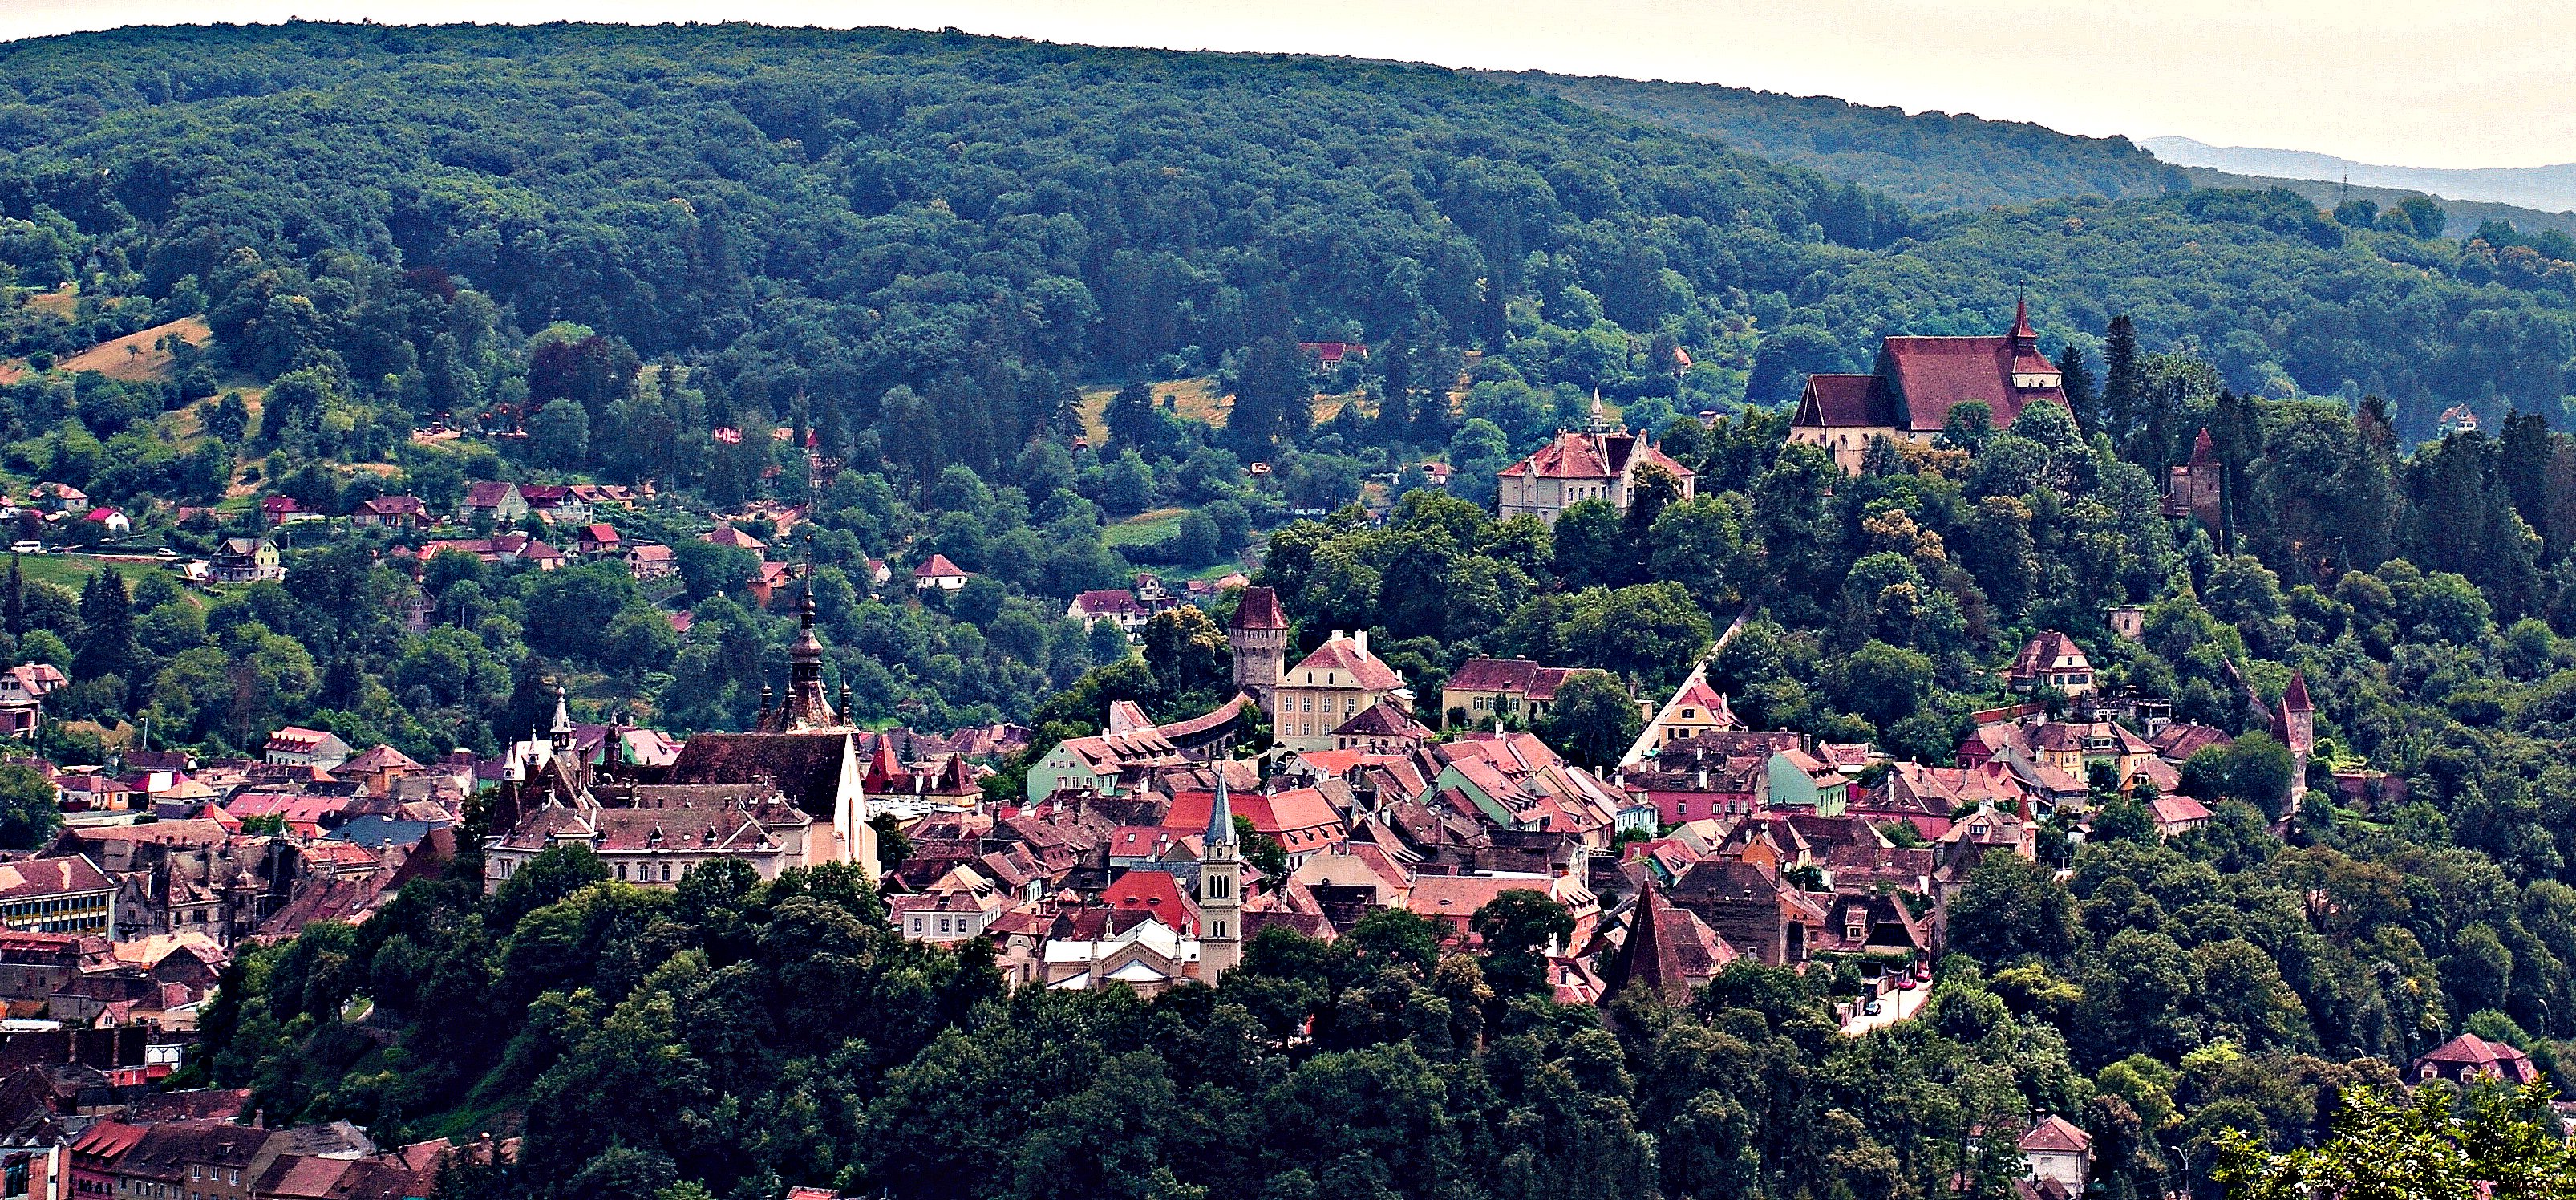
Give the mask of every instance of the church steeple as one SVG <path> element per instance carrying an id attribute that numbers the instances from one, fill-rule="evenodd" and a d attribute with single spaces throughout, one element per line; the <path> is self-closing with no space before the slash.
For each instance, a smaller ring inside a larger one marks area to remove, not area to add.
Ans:
<path id="1" fill-rule="evenodd" d="M 2016 320 L 2009 334 L 2017 353 L 2035 353 L 2037 346 L 2037 336 L 2028 319 L 2026 300 L 2017 300 Z"/>
<path id="2" fill-rule="evenodd" d="M 1226 760 L 1212 762 L 1217 777 L 1208 826 L 1203 838 L 1199 904 L 1201 919 L 1200 954 L 1201 980 L 1212 985 L 1240 962 L 1242 901 L 1240 849 L 1225 776 Z"/>
<path id="3" fill-rule="evenodd" d="M 842 724 L 842 717 L 829 701 L 823 681 L 824 650 L 815 629 L 816 609 L 809 565 L 802 601 L 799 635 L 791 650 L 791 673 L 788 691 L 775 713 L 764 709 L 761 731 L 776 732 L 836 728 Z"/>
<path id="4" fill-rule="evenodd" d="M 574 741 L 574 728 L 569 718 L 565 690 L 559 681 L 554 688 L 555 703 L 553 716 L 549 731 L 550 742 L 557 752 L 569 752 Z"/>

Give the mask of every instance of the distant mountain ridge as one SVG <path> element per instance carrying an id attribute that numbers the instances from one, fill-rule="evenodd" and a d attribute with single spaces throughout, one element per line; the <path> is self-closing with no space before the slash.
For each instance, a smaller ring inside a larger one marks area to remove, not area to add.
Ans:
<path id="1" fill-rule="evenodd" d="M 2365 163 L 2316 152 L 2264 148 L 2212 146 L 2189 137 L 2146 138 L 2140 144 L 2163 161 L 2184 167 L 2210 168 L 2236 174 L 2336 182 L 2348 179 L 2352 184 L 2420 191 L 2447 198 L 2499 202 L 2556 213 L 2576 209 L 2576 163 L 2520 168 L 2422 168 Z"/>
<path id="2" fill-rule="evenodd" d="M 1875 188 L 1922 212 L 2016 204 L 2068 196 L 2098 195 L 2108 199 L 2147 198 L 2191 190 L 2185 173 L 2122 137 L 2086 138 L 2030 123 L 1988 120 L 1971 115 L 1864 106 L 1831 97 L 1806 97 L 1719 85 L 1569 76 L 1530 71 L 1486 73 L 1488 78 L 1509 81 L 1631 119 L 1713 137 L 1764 158 L 1806 167 L 1836 180 Z"/>

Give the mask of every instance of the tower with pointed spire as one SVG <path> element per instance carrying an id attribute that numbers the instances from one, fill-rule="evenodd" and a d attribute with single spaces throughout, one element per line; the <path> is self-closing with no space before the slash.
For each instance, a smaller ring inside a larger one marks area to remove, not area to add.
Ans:
<path id="1" fill-rule="evenodd" d="M 575 729 L 569 717 L 565 690 L 559 681 L 554 688 L 554 713 L 549 729 L 549 739 L 555 754 L 563 755 L 572 753 L 575 738 Z"/>
<path id="2" fill-rule="evenodd" d="M 1199 903 L 1201 921 L 1200 954 L 1201 980 L 1212 985 L 1240 962 L 1242 933 L 1242 861 L 1227 788 L 1220 763 L 1209 821 L 1203 840 Z"/>
<path id="3" fill-rule="evenodd" d="M 791 675 L 786 697 L 773 711 L 765 704 L 754 729 L 760 732 L 786 732 L 840 728 L 845 724 L 842 716 L 828 700 L 823 679 L 823 649 L 815 630 L 816 607 L 809 573 L 804 592 L 798 638 L 791 651 Z"/>

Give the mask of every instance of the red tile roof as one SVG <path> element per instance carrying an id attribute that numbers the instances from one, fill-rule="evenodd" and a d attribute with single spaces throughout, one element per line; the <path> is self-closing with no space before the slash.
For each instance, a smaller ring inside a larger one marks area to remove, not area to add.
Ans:
<path id="1" fill-rule="evenodd" d="M 1374 655 L 1363 653 L 1355 642 L 1347 638 L 1330 639 L 1291 669 L 1296 672 L 1338 670 L 1346 672 L 1359 687 L 1371 691 L 1388 691 L 1404 685 L 1400 675 Z"/>
<path id="2" fill-rule="evenodd" d="M 1196 908 L 1180 891 L 1176 877 L 1171 872 L 1139 868 L 1128 870 L 1102 892 L 1102 902 L 1119 911 L 1149 913 L 1183 934 L 1196 934 Z"/>
<path id="3" fill-rule="evenodd" d="M 1430 731 L 1388 700 L 1381 699 L 1331 731 L 1333 737 L 1406 737 L 1429 739 Z"/>
<path id="4" fill-rule="evenodd" d="M 929 560 L 916 567 L 913 573 L 916 579 L 943 578 L 951 577 L 960 578 L 970 577 L 968 573 L 941 554 L 934 554 Z"/>
<path id="5" fill-rule="evenodd" d="M 1230 628 L 1248 630 L 1280 630 L 1289 627 L 1275 592 L 1272 587 L 1247 587 L 1239 601 L 1237 608 L 1229 623 Z"/>
<path id="6" fill-rule="evenodd" d="M 1856 374 L 1819 374 L 1810 376 L 1796 416 L 1797 424 L 1812 427 L 1892 427 L 1896 422 L 1893 398 L 1877 375 Z"/>
<path id="7" fill-rule="evenodd" d="M 117 885 L 83 854 L 59 857 L 24 859 L 0 864 L 0 900 L 9 900 L 111 890 Z"/>
<path id="8" fill-rule="evenodd" d="M 1607 479 L 1622 477 L 1633 459 L 1661 467 L 1678 479 L 1694 478 L 1695 473 L 1664 454 L 1642 435 L 1623 433 L 1563 432 L 1533 454 L 1497 473 L 1502 476 L 1528 476 L 1536 478 Z"/>
<path id="9" fill-rule="evenodd" d="M 2090 1135 L 2061 1116 L 2049 1115 L 2020 1140 L 2017 1148 L 2026 1151 L 2084 1154 L 2089 1150 Z"/>

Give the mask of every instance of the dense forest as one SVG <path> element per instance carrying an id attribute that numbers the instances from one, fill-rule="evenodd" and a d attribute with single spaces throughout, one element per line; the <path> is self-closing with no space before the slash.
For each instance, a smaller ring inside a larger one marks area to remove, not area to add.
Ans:
<path id="1" fill-rule="evenodd" d="M 1914 114 L 1821 96 L 1794 96 L 1719 85 L 1572 76 L 1526 71 L 1495 76 L 1631 118 L 1709 136 L 1767 159 L 1807 167 L 1833 178 L 1882 190 L 1919 211 L 2006 205 L 2063 197 L 2145 198 L 2191 189 L 2183 172 L 2122 137 L 2093 138 L 2070 135 L 2035 124 L 1932 111 Z"/>
<path id="2" fill-rule="evenodd" d="M 1113 697 L 1179 715 L 1224 687 L 1223 602 L 1158 618 L 1142 644 L 1064 619 L 1066 601 L 1147 568 L 1210 577 L 1255 554 L 1307 641 L 1361 626 L 1424 693 L 1469 653 L 1515 653 L 1661 689 L 1748 607 L 1711 676 L 1747 720 L 1945 762 L 2021 638 L 2054 626 L 2092 646 L 2107 676 L 2243 738 L 2185 774 L 2217 819 L 2167 844 L 2114 804 L 2085 844 L 2048 830 L 2042 871 L 1999 858 L 1970 882 L 1927 1015 L 1866 1039 L 1833 1034 L 1824 981 L 1740 966 L 1688 1006 L 1574 1010 L 1546 1002 L 1530 913 L 1495 913 L 1470 957 L 1395 913 L 1330 946 L 1269 933 L 1225 985 L 1159 997 L 1003 992 L 989 960 L 901 941 L 864 883 L 830 870 L 763 884 L 717 869 L 649 894 L 566 851 L 484 898 L 474 856 L 357 929 L 328 924 L 242 958 L 205 1022 L 211 1078 L 258 1088 L 266 1110 L 468 1135 L 523 1113 L 528 1154 L 515 1171 L 451 1180 L 460 1196 L 775 1196 L 787 1181 L 933 1197 L 1927 1196 L 2008 1194 L 2007 1122 L 2058 1111 L 2094 1132 L 2116 1198 L 2208 1182 L 2231 1132 L 2271 1148 L 2316 1144 L 2347 1093 L 2462 1028 L 2525 1047 L 2564 1080 L 2576 983 L 2576 441 L 2562 433 L 2576 344 L 2576 244 L 2498 225 L 2455 239 L 2438 205 L 2319 207 L 2293 193 L 2037 182 L 2139 164 L 1965 122 L 1907 152 L 1927 192 L 1872 191 L 1657 114 L 1589 107 L 1561 86 L 1370 62 L 1083 49 L 918 32 L 576 27 L 412 29 L 300 24 L 97 34 L 0 46 L 1 475 L 77 485 L 181 550 L 251 529 L 265 492 L 334 516 L 390 492 L 451 512 L 471 479 L 652 485 L 617 527 L 676 548 L 678 578 L 647 585 L 612 562 L 545 572 L 453 553 L 398 566 L 418 533 L 288 526 L 285 581 L 190 591 L 165 574 L 9 572 L 0 601 L 9 656 L 68 670 L 46 752 L 96 757 L 104 730 L 234 752 L 286 719 L 427 755 L 523 736 L 558 676 L 583 716 L 738 729 L 783 671 L 796 595 L 758 602 L 750 554 L 697 537 L 758 499 L 809 506 L 794 532 L 744 516 L 777 558 L 810 556 L 830 675 L 869 724 L 1030 721 L 1045 738 L 1087 730 Z M 1866 366 L 1880 334 L 1995 333 L 2025 294 L 2074 396 L 1993 429 L 1966 409 L 1933 447 L 1875 450 L 1858 479 L 1782 438 L 1805 374 Z M 1547 526 L 1492 518 L 1493 471 L 1585 414 L 1595 393 L 1699 474 L 1696 498 L 1650 483 L 1625 515 L 1594 502 Z M 2282 754 L 2238 683 L 2275 698 L 2298 669 L 2319 706 L 2319 769 L 2368 766 L 2406 783 L 2402 801 L 2314 802 L 2275 832 Z M 2158 482 L 2206 427 L 2228 486 L 2216 527 L 2162 516 Z M 195 322 L 154 373 L 58 369 L 111 338 Z M 1940 200 L 1936 178 L 2011 143 L 2027 195 Z M 957 593 L 914 597 L 901 572 L 939 553 L 977 576 Z M 1822 155 L 1842 125 L 1786 107 L 1772 124 Z M 1619 740 L 1569 726 L 1542 731 L 1582 759 Z M 2113 604 L 2148 609 L 2136 642 L 2104 628 Z M 2496 432 L 2435 436 L 2454 404 Z M 1329 366 L 1301 342 L 1367 343 Z"/>

